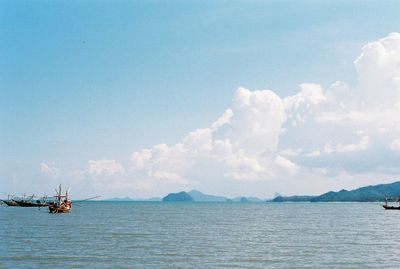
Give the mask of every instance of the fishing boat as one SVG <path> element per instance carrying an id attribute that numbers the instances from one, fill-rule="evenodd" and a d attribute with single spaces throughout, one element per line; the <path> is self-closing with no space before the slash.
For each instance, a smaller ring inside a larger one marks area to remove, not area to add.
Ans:
<path id="1" fill-rule="evenodd" d="M 8 206 L 19 206 L 15 200 L 9 197 L 13 197 L 9 195 L 8 194 L 8 199 L 6 200 L 0 200 Z"/>
<path id="2" fill-rule="evenodd" d="M 36 200 L 32 199 L 36 196 L 34 195 L 32 195 L 29 199 L 24 199 L 26 198 L 19 200 L 15 200 L 18 206 L 23 207 L 47 207 L 49 204 L 46 202 L 47 196 L 45 196 L 39 199 Z"/>
<path id="3" fill-rule="evenodd" d="M 49 212 L 52 213 L 69 213 L 72 209 L 72 202 L 68 197 L 68 189 L 65 193 L 65 195 L 62 195 L 61 183 L 59 186 L 59 190 L 56 189 L 56 191 L 57 195 L 55 196 L 56 200 L 57 201 L 51 202 L 49 204 Z"/>
<path id="4" fill-rule="evenodd" d="M 2 200 L 2 202 L 9 206 L 20 206 L 15 202 L 17 201 L 15 201 L 11 199 L 12 200 Z"/>
<path id="5" fill-rule="evenodd" d="M 389 197 L 385 196 L 385 203 L 386 204 L 382 205 L 384 209 L 389 210 L 400 210 L 400 197 L 396 198 Z M 395 202 L 399 203 L 399 206 L 389 205 L 388 206 L 388 202 Z"/>
<path id="6" fill-rule="evenodd" d="M 41 200 L 37 200 L 35 201 L 15 201 L 19 206 L 24 207 L 45 207 L 49 206 L 49 203 L 40 201 Z"/>

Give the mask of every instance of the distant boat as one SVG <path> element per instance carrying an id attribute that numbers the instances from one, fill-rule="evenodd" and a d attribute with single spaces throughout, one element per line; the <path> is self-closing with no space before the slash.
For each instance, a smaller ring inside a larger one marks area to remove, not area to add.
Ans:
<path id="1" fill-rule="evenodd" d="M 28 199 L 26 199 L 24 198 L 20 200 L 14 200 L 17 204 L 18 206 L 23 207 L 47 207 L 49 204 L 45 201 L 47 200 L 47 196 L 45 196 L 36 200 L 32 199 L 36 196 L 34 194 Z"/>
<path id="2" fill-rule="evenodd" d="M 387 197 L 385 194 L 385 203 L 386 204 L 382 205 L 384 209 L 389 210 L 400 210 L 400 197 L 396 198 Z M 388 206 L 388 202 L 398 202 L 399 204 L 399 206 L 389 205 Z"/>
<path id="3" fill-rule="evenodd" d="M 16 201 L 11 198 L 9 198 L 13 196 L 11 195 L 12 196 L 8 195 L 8 199 L 6 200 L 0 200 L 8 206 L 19 206 Z"/>
<path id="4" fill-rule="evenodd" d="M 72 209 L 72 202 L 68 197 L 68 189 L 65 194 L 66 195 L 62 195 L 61 183 L 59 186 L 59 190 L 56 189 L 56 193 L 57 195 L 55 196 L 56 200 L 57 201 L 49 203 L 49 212 L 52 213 L 69 213 Z"/>
<path id="5" fill-rule="evenodd" d="M 37 201 L 14 201 L 16 202 L 18 206 L 23 207 L 45 207 L 49 206 L 49 203 L 45 202 L 41 202 L 40 200 L 35 200 Z"/>
<path id="6" fill-rule="evenodd" d="M 20 206 L 15 202 L 17 201 L 15 201 L 11 199 L 12 200 L 1 200 L 2 202 L 9 206 Z"/>
<path id="7" fill-rule="evenodd" d="M 400 206 L 391 206 L 383 205 L 383 207 L 387 210 L 400 210 Z"/>
<path id="8" fill-rule="evenodd" d="M 54 196 L 54 199 L 47 200 L 47 196 L 45 196 L 36 200 L 34 199 L 35 195 L 30 196 L 27 198 L 25 194 L 20 198 L 15 199 L 13 195 L 9 195 L 7 200 L 0 200 L 0 205 L 3 203 L 9 206 L 24 207 L 35 207 L 39 208 L 44 207 L 49 207 L 49 213 L 69 213 L 72 209 L 72 202 L 69 198 L 69 190 L 66 191 L 64 196 L 62 193 L 61 185 L 60 183 L 59 190 L 56 189 L 56 196 Z M 91 200 L 100 197 L 100 196 L 93 197 L 78 201 L 75 203 Z"/>

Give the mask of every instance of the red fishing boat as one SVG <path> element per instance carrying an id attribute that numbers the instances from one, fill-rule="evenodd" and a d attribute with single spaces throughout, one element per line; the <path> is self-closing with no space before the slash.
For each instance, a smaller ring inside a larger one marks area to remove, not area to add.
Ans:
<path id="1" fill-rule="evenodd" d="M 60 183 L 59 190 L 56 189 L 57 196 L 56 194 L 56 197 L 55 195 L 56 201 L 52 202 L 49 203 L 49 212 L 52 213 L 69 213 L 72 209 L 72 201 L 69 199 L 68 194 L 68 189 L 65 193 L 65 195 L 62 195 L 61 185 Z"/>

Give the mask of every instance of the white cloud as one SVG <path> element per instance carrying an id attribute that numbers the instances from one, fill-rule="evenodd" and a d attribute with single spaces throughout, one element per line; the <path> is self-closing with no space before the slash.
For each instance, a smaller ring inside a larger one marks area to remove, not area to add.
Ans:
<path id="1" fill-rule="evenodd" d="M 230 121 L 233 115 L 233 113 L 232 109 L 227 109 L 222 115 L 220 118 L 215 121 L 212 125 L 212 129 L 213 131 L 218 129 L 224 125 L 226 124 L 230 124 Z"/>
<path id="2" fill-rule="evenodd" d="M 284 100 L 285 108 L 288 109 L 294 109 L 296 110 L 302 107 L 310 108 L 319 104 L 327 100 L 323 92 L 321 85 L 312 83 L 303 83 L 299 85 L 301 91 L 293 96 L 286 97 Z"/>
<path id="3" fill-rule="evenodd" d="M 357 70 L 359 81 L 358 92 L 360 95 L 363 105 L 370 106 L 386 107 L 388 105 L 392 105 L 400 99 L 400 93 L 399 89 L 400 85 L 400 33 L 391 33 L 386 37 L 369 43 L 363 47 L 361 55 L 355 60 L 354 64 Z"/>
<path id="4" fill-rule="evenodd" d="M 317 84 L 309 83 L 304 83 L 299 85 L 300 89 L 300 92 L 292 96 L 285 97 L 283 101 L 286 112 L 287 113 L 288 121 L 293 128 L 304 122 L 315 114 L 319 107 L 319 105 L 323 104 L 327 99 L 324 94 L 321 86 Z"/>
<path id="5" fill-rule="evenodd" d="M 88 163 L 88 172 L 89 174 L 100 175 L 106 175 L 110 176 L 118 174 L 122 174 L 126 173 L 122 165 L 114 160 L 109 160 L 103 159 L 105 160 L 89 160 Z"/>
<path id="6" fill-rule="evenodd" d="M 353 152 L 366 150 L 368 148 L 369 140 L 370 140 L 368 136 L 362 136 L 359 142 L 355 144 L 344 144 L 340 143 L 334 146 L 331 145 L 331 143 L 327 143 L 324 148 L 324 152 L 328 154 L 336 152 L 341 153 Z"/>
<path id="7" fill-rule="evenodd" d="M 201 129 L 197 129 L 196 131 L 192 132 L 191 132 L 183 139 L 183 143 L 187 149 L 194 151 L 203 152 L 208 152 L 212 150 L 212 133 L 211 129 L 205 128 Z"/>
<path id="8" fill-rule="evenodd" d="M 275 160 L 276 164 L 282 169 L 286 172 L 290 174 L 294 174 L 297 172 L 298 168 L 298 166 L 294 163 L 288 159 L 285 158 L 279 155 L 275 158 Z"/>
<path id="9" fill-rule="evenodd" d="M 52 178 L 58 178 L 60 174 L 60 170 L 56 167 L 54 163 L 50 163 L 42 162 L 40 165 L 40 172 Z"/>
<path id="10" fill-rule="evenodd" d="M 279 140 L 282 124 L 285 120 L 284 106 L 281 98 L 273 92 L 269 90 L 261 90 L 251 91 L 241 87 L 236 92 L 233 101 L 233 106 L 232 108 L 234 115 L 231 119 L 231 125 L 226 132 L 226 137 L 231 139 L 232 142 L 240 147 L 257 154 L 267 151 L 272 151 L 276 150 Z"/>

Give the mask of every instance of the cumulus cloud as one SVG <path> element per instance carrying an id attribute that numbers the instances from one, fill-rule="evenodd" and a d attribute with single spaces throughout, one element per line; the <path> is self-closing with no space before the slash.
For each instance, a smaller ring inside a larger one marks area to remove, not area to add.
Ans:
<path id="1" fill-rule="evenodd" d="M 358 91 L 362 97 L 361 100 L 365 106 L 376 106 L 383 107 L 394 104 L 400 100 L 400 33 L 391 33 L 386 37 L 369 43 L 363 47 L 361 55 L 356 59 L 354 63 L 358 73 L 359 84 Z"/>
<path id="2" fill-rule="evenodd" d="M 50 163 L 42 162 L 40 165 L 40 172 L 52 178 L 58 178 L 60 174 L 60 170 L 56 167 L 54 163 Z"/>
<path id="3" fill-rule="evenodd" d="M 286 112 L 287 113 L 288 121 L 290 121 L 292 126 L 295 127 L 300 123 L 304 123 L 307 119 L 311 117 L 318 111 L 319 105 L 324 104 L 327 100 L 326 96 L 324 95 L 322 87 L 320 85 L 311 83 L 304 83 L 299 85 L 300 89 L 300 92 L 292 96 L 286 97 L 283 101 Z"/>
<path id="4" fill-rule="evenodd" d="M 357 165 L 357 154 L 364 152 L 366 160 L 359 164 L 361 172 L 367 165 L 369 170 L 385 165 L 370 156 L 381 153 L 386 149 L 394 151 L 400 150 L 400 116 L 400 34 L 392 33 L 386 37 L 363 46 L 361 54 L 354 62 L 358 75 L 358 84 L 352 87 L 342 81 L 336 81 L 326 89 L 316 83 L 301 83 L 297 94 L 282 98 L 270 90 L 251 90 L 241 87 L 237 89 L 231 106 L 207 128 L 201 128 L 189 133 L 182 141 L 172 146 L 162 144 L 132 153 L 133 170 L 141 173 L 145 179 L 158 179 L 175 183 L 201 182 L 201 174 L 210 176 L 216 180 L 227 179 L 235 181 L 265 181 L 283 178 L 301 178 L 304 173 L 322 176 L 328 174 L 355 173 L 347 164 L 341 161 L 344 157 L 352 159 L 351 165 Z"/>
<path id="5" fill-rule="evenodd" d="M 282 131 L 281 126 L 285 119 L 284 105 L 281 98 L 269 90 L 251 91 L 242 87 L 236 91 L 233 101 L 232 108 L 227 109 L 209 128 L 201 128 L 189 133 L 181 142 L 171 146 L 160 144 L 150 149 L 143 149 L 132 154 L 132 164 L 135 172 L 142 173 L 141 176 L 150 179 L 159 179 L 173 183 L 186 183 L 190 181 L 201 181 L 201 175 L 211 172 L 215 178 L 226 178 L 237 181 L 252 181 L 267 180 L 273 176 L 278 167 L 273 156 L 278 146 L 279 136 Z M 293 171 L 294 165 L 288 167 L 288 161 L 286 167 Z M 282 161 L 278 158 L 280 166 L 279 171 L 282 167 Z"/>
<path id="6" fill-rule="evenodd" d="M 257 154 L 267 151 L 274 151 L 277 147 L 282 124 L 285 120 L 284 104 L 281 98 L 271 90 L 261 90 L 251 91 L 241 87 L 236 92 L 233 102 L 233 115 L 231 119 L 231 124 L 226 133 L 226 137 L 232 140 L 236 144 L 247 151 Z"/>

